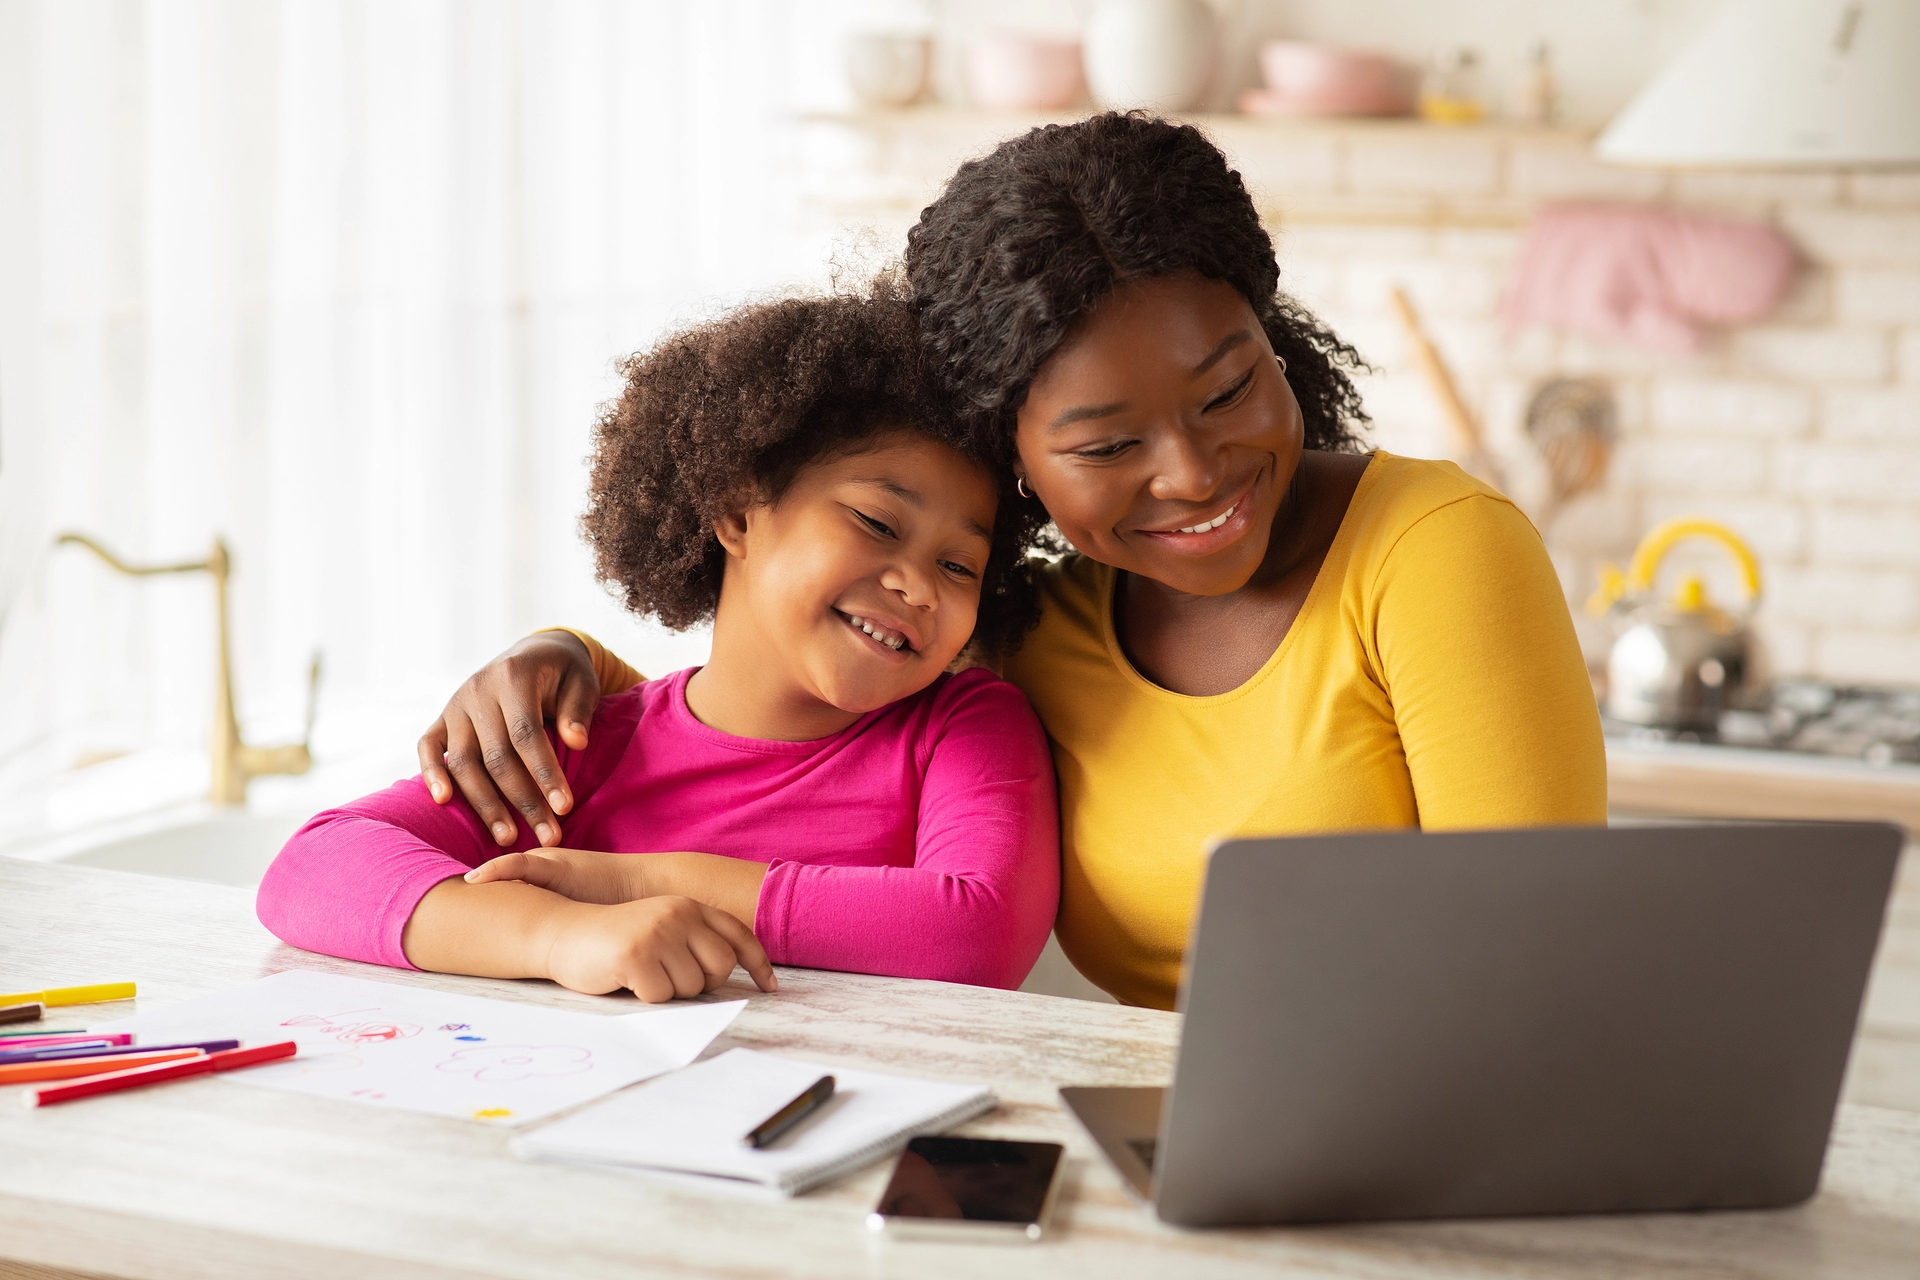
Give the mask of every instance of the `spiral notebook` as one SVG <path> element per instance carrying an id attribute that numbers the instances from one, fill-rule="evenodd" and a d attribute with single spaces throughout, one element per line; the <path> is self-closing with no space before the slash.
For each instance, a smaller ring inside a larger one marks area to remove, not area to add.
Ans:
<path id="1" fill-rule="evenodd" d="M 515 1139 L 513 1151 L 524 1158 L 609 1169 L 691 1175 L 758 1185 L 788 1196 L 896 1153 L 913 1136 L 938 1133 L 992 1109 L 997 1100 L 989 1088 L 832 1067 L 737 1048 L 598 1103 Z M 825 1074 L 836 1077 L 834 1098 L 771 1148 L 755 1150 L 742 1143 L 745 1134 Z"/>

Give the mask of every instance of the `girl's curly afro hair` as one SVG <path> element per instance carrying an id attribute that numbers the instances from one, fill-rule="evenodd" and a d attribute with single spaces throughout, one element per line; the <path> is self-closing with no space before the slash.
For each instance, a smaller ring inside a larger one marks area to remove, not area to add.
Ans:
<path id="1" fill-rule="evenodd" d="M 1017 412 L 1036 373 L 1082 317 L 1124 279 L 1191 271 L 1232 284 L 1253 306 L 1304 413 L 1306 448 L 1355 452 L 1367 417 L 1347 371 L 1365 367 L 1358 354 L 1280 290 L 1274 247 L 1237 172 L 1199 130 L 1138 113 L 1103 113 L 1075 123 L 1037 128 L 960 167 L 910 233 L 905 266 L 919 317 L 928 369 L 986 452 L 1004 468 L 1012 463 Z"/>
<path id="2" fill-rule="evenodd" d="M 623 362 L 624 392 L 604 409 L 597 423 L 583 533 L 594 553 L 597 575 L 633 610 L 680 630 L 713 617 L 726 556 L 712 530 L 715 519 L 744 503 L 778 502 L 804 467 L 860 450 L 902 431 L 915 431 L 950 445 L 994 476 L 1001 497 L 971 649 L 989 660 L 1015 647 L 1037 615 L 1037 598 L 1022 555 L 1045 516 L 1013 498 L 1012 481 L 939 406 L 922 376 L 916 320 L 896 284 L 883 278 L 867 297 L 842 294 L 750 305 L 669 338 Z"/>

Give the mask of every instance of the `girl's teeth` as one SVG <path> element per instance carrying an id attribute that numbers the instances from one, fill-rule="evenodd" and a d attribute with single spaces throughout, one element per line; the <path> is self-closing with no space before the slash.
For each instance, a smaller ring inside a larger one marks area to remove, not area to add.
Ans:
<path id="1" fill-rule="evenodd" d="M 1209 531 L 1222 525 L 1234 514 L 1238 504 L 1236 504 L 1211 521 L 1194 526 L 1179 529 L 1178 532 L 1191 534 Z"/>
<path id="2" fill-rule="evenodd" d="M 904 637 L 887 632 L 884 628 L 877 628 L 868 620 L 848 614 L 850 622 L 877 641 L 896 651 L 904 647 Z"/>

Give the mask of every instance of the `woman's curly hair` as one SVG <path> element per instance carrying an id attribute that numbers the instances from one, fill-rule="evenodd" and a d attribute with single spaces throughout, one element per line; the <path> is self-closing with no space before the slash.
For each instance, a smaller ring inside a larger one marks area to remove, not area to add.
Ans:
<path id="1" fill-rule="evenodd" d="M 988 454 L 1004 468 L 1013 461 L 1016 415 L 1038 370 L 1094 305 L 1125 279 L 1191 270 L 1234 286 L 1251 304 L 1286 372 L 1304 417 L 1306 448 L 1356 452 L 1367 417 L 1348 371 L 1366 367 L 1356 352 L 1281 290 L 1273 245 L 1238 174 L 1199 130 L 1139 113 L 1107 113 L 1070 124 L 1039 127 L 960 167 L 909 234 L 906 265 L 930 373 Z"/>
<path id="2" fill-rule="evenodd" d="M 681 630 L 714 616 L 726 556 L 713 531 L 714 521 L 744 503 L 777 502 L 807 465 L 852 453 L 904 429 L 919 432 L 958 450 L 993 476 L 1001 498 L 971 648 L 988 659 L 1014 648 L 1037 616 L 1037 598 L 1022 555 L 1045 517 L 1016 501 L 1006 468 L 996 466 L 941 407 L 923 378 L 915 320 L 898 284 L 883 277 L 868 294 L 787 299 L 743 307 L 676 335 L 623 362 L 624 394 L 604 408 L 597 423 L 583 533 L 594 553 L 597 575 L 634 611 Z"/>

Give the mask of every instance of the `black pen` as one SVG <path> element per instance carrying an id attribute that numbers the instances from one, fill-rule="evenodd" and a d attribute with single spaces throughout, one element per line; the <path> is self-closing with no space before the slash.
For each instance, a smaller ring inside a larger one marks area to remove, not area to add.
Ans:
<path id="1" fill-rule="evenodd" d="M 827 1102 L 835 1092 L 835 1078 L 831 1075 L 825 1075 L 747 1134 L 742 1140 L 745 1145 L 758 1149 L 770 1146 L 788 1131 Z"/>

